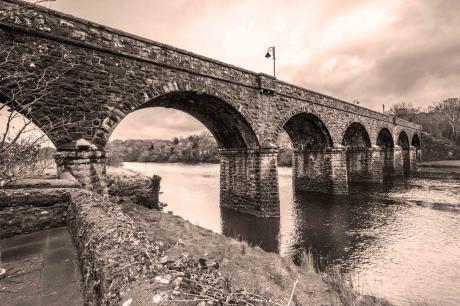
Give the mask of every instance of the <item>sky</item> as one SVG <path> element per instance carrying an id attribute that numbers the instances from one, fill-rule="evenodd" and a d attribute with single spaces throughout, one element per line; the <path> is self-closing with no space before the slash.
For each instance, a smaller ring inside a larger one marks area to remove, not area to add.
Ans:
<path id="1" fill-rule="evenodd" d="M 362 106 L 381 111 L 383 103 L 388 108 L 395 103 L 403 101 L 424 107 L 447 98 L 460 96 L 460 1 L 454 0 L 373 0 L 263 0 L 138 0 L 134 1 L 118 0 L 57 0 L 44 5 L 50 8 L 174 46 L 257 72 L 272 73 L 272 62 L 264 57 L 269 46 L 276 45 L 277 69 L 277 78 L 348 101 L 358 100 Z M 154 108 L 132 113 L 123 120 L 110 139 L 141 138 L 168 138 L 202 132 L 206 128 L 188 115 L 175 110 Z"/>

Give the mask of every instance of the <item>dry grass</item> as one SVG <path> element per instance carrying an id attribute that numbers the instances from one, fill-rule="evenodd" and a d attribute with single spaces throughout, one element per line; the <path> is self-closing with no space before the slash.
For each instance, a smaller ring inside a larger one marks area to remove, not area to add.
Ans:
<path id="1" fill-rule="evenodd" d="M 251 247 L 247 243 L 228 238 L 192 224 L 177 216 L 166 214 L 156 211 L 148 210 L 143 207 L 130 204 L 124 204 L 124 211 L 130 215 L 137 225 L 145 229 L 152 241 L 161 241 L 165 247 L 165 253 L 170 260 L 176 260 L 187 254 L 194 258 L 201 258 L 210 263 L 215 262 L 219 264 L 219 273 L 233 285 L 243 289 L 255 296 L 262 296 L 273 304 L 286 305 L 290 299 L 294 284 L 298 278 L 290 305 L 321 305 L 330 304 L 330 295 L 328 287 L 323 281 L 320 275 L 314 272 L 310 263 L 308 268 L 295 266 L 289 258 L 283 258 L 276 254 L 265 252 L 258 247 Z"/>

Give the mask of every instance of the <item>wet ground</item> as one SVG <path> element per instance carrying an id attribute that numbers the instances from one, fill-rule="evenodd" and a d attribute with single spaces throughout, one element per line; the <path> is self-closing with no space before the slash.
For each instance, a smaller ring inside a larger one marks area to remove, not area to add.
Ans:
<path id="1" fill-rule="evenodd" d="M 64 305 L 69 306 L 84 305 L 80 288 L 80 275 L 76 251 L 67 228 L 62 227 L 13 237 L 8 239 L 0 240 L 0 265 L 7 270 L 6 278 L 0 280 L 0 305 L 18 306 L 23 305 Z"/>

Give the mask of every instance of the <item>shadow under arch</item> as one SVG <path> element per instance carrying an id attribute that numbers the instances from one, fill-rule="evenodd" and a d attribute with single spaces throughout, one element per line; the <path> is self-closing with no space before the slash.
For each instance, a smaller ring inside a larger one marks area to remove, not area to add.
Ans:
<path id="1" fill-rule="evenodd" d="M 398 139 L 398 144 L 401 148 L 401 154 L 403 170 L 405 175 L 409 174 L 410 172 L 411 167 L 410 154 L 410 146 L 409 139 L 406 132 L 402 130 L 399 134 Z"/>
<path id="2" fill-rule="evenodd" d="M 290 118 L 286 118 L 283 127 L 291 140 L 293 149 L 292 158 L 292 184 L 294 188 L 311 192 L 341 194 L 347 193 L 346 174 L 345 168 L 342 172 L 333 164 L 340 164 L 342 151 L 333 150 L 333 141 L 331 136 L 327 127 L 319 117 L 306 111 L 294 114 Z"/>
<path id="3" fill-rule="evenodd" d="M 346 156 L 347 176 L 349 182 L 358 182 L 362 183 L 367 182 L 378 182 L 382 181 L 381 174 L 382 176 L 381 167 L 379 172 L 374 171 L 376 170 L 374 161 L 376 160 L 380 161 L 380 152 L 376 152 L 379 156 L 374 156 L 370 139 L 369 135 L 365 127 L 360 122 L 353 122 L 346 129 L 342 140 L 342 144 L 346 149 Z"/>
<path id="4" fill-rule="evenodd" d="M 388 128 L 382 128 L 379 133 L 378 135 L 376 144 L 383 149 L 384 148 L 389 148 L 394 147 L 394 142 L 391 133 Z"/>
<path id="5" fill-rule="evenodd" d="M 411 144 L 416 150 L 416 160 L 417 162 L 421 162 L 421 144 L 419 136 L 416 134 L 414 134 L 412 138 Z"/>

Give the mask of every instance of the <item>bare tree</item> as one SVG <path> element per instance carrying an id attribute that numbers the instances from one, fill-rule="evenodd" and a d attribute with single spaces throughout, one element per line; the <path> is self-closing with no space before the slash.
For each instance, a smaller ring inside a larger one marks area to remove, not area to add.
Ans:
<path id="1" fill-rule="evenodd" d="M 452 140 L 456 142 L 458 138 L 458 130 L 460 127 L 460 98 L 449 98 L 444 100 L 438 104 L 434 107 L 434 111 L 442 114 L 444 118 L 446 123 L 449 125 L 451 134 L 450 137 Z"/>
<path id="2" fill-rule="evenodd" d="M 58 80 L 74 66 L 68 62 L 63 65 L 57 61 L 56 51 L 64 57 L 64 50 L 55 50 L 52 56 L 47 46 L 39 43 L 23 43 L 13 35 L 6 39 L 2 36 L 0 48 L 0 118 L 2 123 L 0 127 L 0 186 L 4 185 L 15 180 L 23 177 L 46 166 L 40 151 L 41 147 L 49 141 L 46 135 L 64 126 L 66 120 L 52 120 L 41 113 L 41 118 L 36 118 L 34 114 L 58 85 Z M 0 12 L 0 20 L 14 18 L 18 13 L 18 8 Z M 32 122 L 37 120 L 40 122 L 40 129 Z"/>

